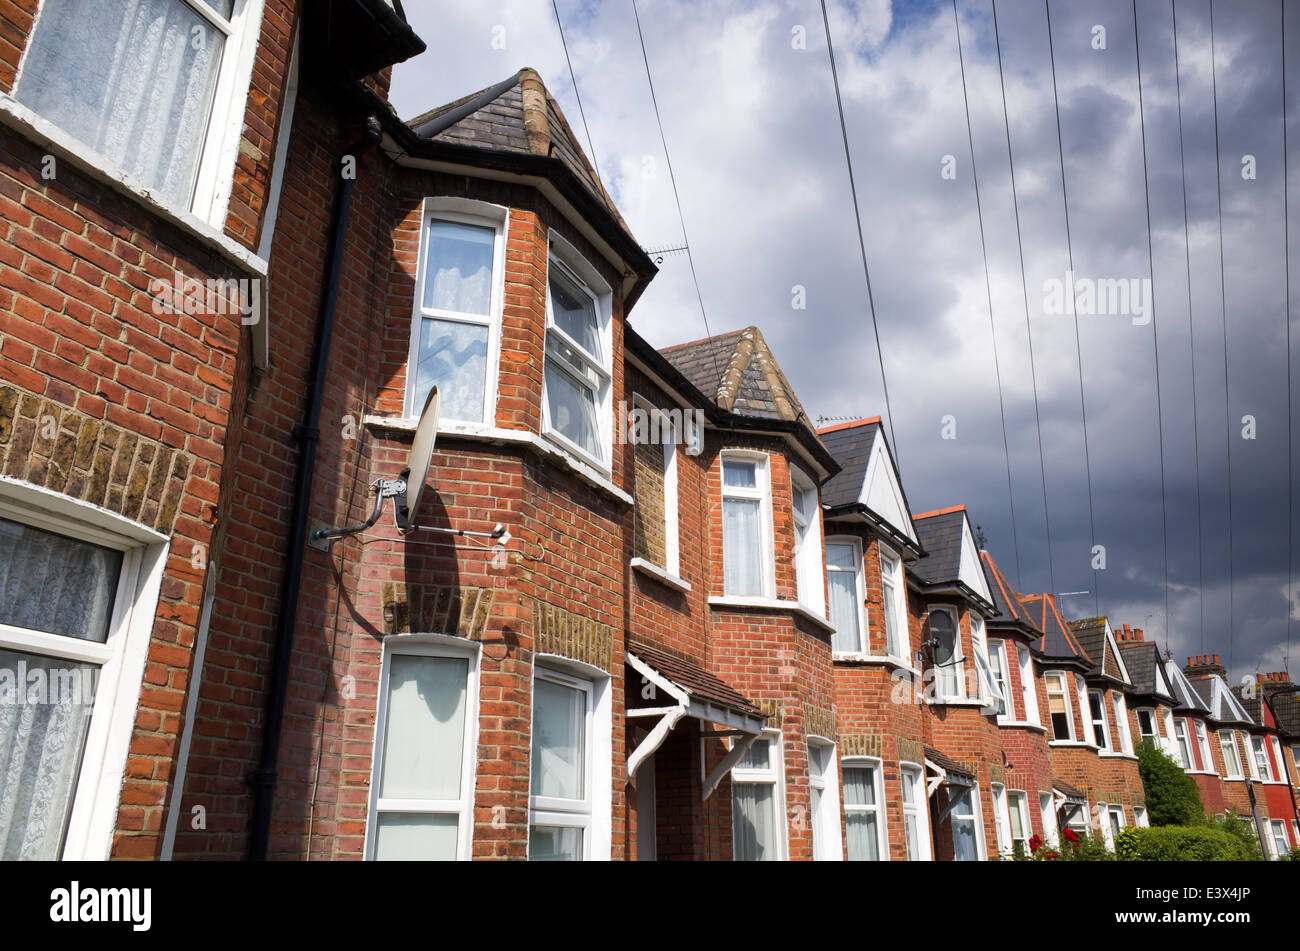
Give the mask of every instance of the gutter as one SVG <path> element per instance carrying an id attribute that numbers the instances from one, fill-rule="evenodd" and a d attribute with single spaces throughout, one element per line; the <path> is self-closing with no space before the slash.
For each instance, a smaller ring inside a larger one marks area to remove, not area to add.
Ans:
<path id="1" fill-rule="evenodd" d="M 375 147 L 381 138 L 381 124 L 373 115 L 366 120 L 364 136 L 341 154 L 335 165 L 340 174 L 329 253 L 313 355 L 313 368 L 303 423 L 293 429 L 292 438 L 300 445 L 290 534 L 259 764 L 245 779 L 255 792 L 249 844 L 249 859 L 259 861 L 267 859 L 278 760 L 292 656 L 293 640 L 308 528 L 308 517 L 323 398 L 334 327 L 354 178 L 341 175 L 344 162 L 349 156 L 355 160 Z"/>

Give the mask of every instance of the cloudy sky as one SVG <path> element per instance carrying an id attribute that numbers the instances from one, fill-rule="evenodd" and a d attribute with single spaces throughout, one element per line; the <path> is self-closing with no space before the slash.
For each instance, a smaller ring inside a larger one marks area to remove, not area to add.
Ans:
<path id="1" fill-rule="evenodd" d="M 997 11 L 1025 269 L 1022 280 L 991 0 L 958 0 L 975 161 L 972 168 L 952 0 L 830 0 L 831 21 L 901 469 L 913 513 L 964 502 L 1007 575 L 1025 591 L 1088 592 L 1061 599 L 1067 618 L 1101 612 L 1167 639 L 1161 460 L 1168 542 L 1168 642 L 1176 656 L 1217 651 L 1235 678 L 1282 667 L 1287 640 L 1287 381 L 1280 8 L 1278 0 L 1219 0 L 1214 7 L 1215 74 L 1211 72 L 1210 0 L 1176 0 L 1185 173 L 1182 166 L 1170 0 L 1137 0 L 1154 260 L 1153 306 L 1146 314 L 1079 314 L 1052 309 L 1045 282 L 1064 281 L 1069 259 L 1045 9 L 1042 0 L 998 0 Z M 645 44 L 711 333 L 758 325 L 813 419 L 886 415 L 819 3 L 814 0 L 638 0 Z M 406 117 L 499 81 L 526 64 L 538 69 L 586 147 L 588 132 L 602 177 L 643 247 L 680 246 L 683 236 L 651 100 L 631 0 L 558 0 L 587 123 L 584 131 L 552 6 L 547 0 L 406 0 L 407 14 L 430 49 L 395 71 L 391 98 Z M 1051 11 L 1074 272 L 1082 280 L 1150 279 L 1133 2 L 1055 3 Z M 670 255 L 630 318 L 641 334 L 660 347 L 707 335 L 686 257 Z M 1212 78 L 1217 78 L 1223 230 L 1219 228 Z M 1288 65 L 1300 74 L 1300 14 L 1287 22 Z M 986 279 L 972 170 L 977 175 L 988 254 Z M 1106 570 L 1091 571 L 1093 544 L 1105 546 Z M 806 309 L 792 307 L 795 286 L 806 288 Z M 1253 416 L 1255 439 L 1242 438 L 1245 415 Z"/>

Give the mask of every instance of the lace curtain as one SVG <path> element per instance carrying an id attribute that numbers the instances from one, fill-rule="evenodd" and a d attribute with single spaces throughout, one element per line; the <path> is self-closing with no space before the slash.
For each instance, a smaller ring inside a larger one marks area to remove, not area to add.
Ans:
<path id="1" fill-rule="evenodd" d="M 15 98 L 181 206 L 188 206 L 192 198 L 226 36 L 183 0 L 44 0 L 17 89 Z M 227 15 L 231 4 L 210 4 Z"/>

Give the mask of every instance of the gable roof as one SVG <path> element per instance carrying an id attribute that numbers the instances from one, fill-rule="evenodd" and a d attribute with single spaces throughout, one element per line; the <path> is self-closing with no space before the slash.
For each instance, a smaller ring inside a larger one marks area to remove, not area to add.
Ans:
<path id="1" fill-rule="evenodd" d="M 1189 683 L 1205 703 L 1211 719 L 1221 722 L 1235 722 L 1251 724 L 1263 722 L 1257 698 L 1251 710 L 1248 700 L 1245 704 L 1221 676 L 1217 674 L 1209 674 L 1208 676 L 1189 679 Z"/>
<path id="2" fill-rule="evenodd" d="M 964 506 L 957 506 L 916 516 L 913 521 L 917 531 L 917 537 L 927 554 L 910 567 L 914 575 L 927 587 L 955 585 L 992 608 L 993 599 Z"/>
<path id="3" fill-rule="evenodd" d="M 1068 622 L 1080 646 L 1092 659 L 1094 672 L 1099 675 L 1112 678 L 1127 683 L 1131 683 L 1125 665 L 1112 629 L 1106 616 L 1098 616 Z"/>
<path id="4" fill-rule="evenodd" d="M 857 510 L 866 515 L 889 535 L 919 556 L 922 552 L 904 490 L 879 416 L 819 429 L 817 433 L 841 467 L 840 472 L 825 484 L 822 495 L 823 505 L 833 512 Z"/>
<path id="5" fill-rule="evenodd" d="M 1210 712 L 1209 705 L 1192 686 L 1183 672 L 1176 662 L 1172 660 L 1164 661 L 1164 670 L 1170 683 L 1173 695 L 1177 704 L 1181 708 L 1191 710 L 1205 714 Z"/>
<path id="6" fill-rule="evenodd" d="M 1118 644 L 1132 686 L 1139 693 L 1174 700 L 1172 689 L 1164 672 L 1158 646 L 1154 643 L 1145 641 L 1132 641 Z"/>
<path id="7" fill-rule="evenodd" d="M 1027 610 L 990 553 L 986 549 L 980 552 L 986 576 L 991 581 L 990 588 L 996 613 L 986 621 L 992 627 L 1019 629 L 1037 639 L 1043 633 L 1034 626 Z"/>
<path id="8" fill-rule="evenodd" d="M 1092 658 L 1082 649 L 1069 626 L 1064 620 L 1052 594 L 1024 595 L 1021 600 L 1036 627 L 1044 634 L 1039 648 L 1045 657 L 1060 660 L 1073 660 L 1086 667 L 1093 664 Z"/>

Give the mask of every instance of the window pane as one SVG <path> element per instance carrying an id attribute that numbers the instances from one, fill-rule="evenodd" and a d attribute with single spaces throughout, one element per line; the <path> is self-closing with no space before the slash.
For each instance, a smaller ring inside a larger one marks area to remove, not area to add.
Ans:
<path id="1" fill-rule="evenodd" d="M 559 433 L 594 457 L 601 457 L 594 392 L 580 383 L 568 372 L 548 360 L 544 372 L 550 422 Z"/>
<path id="2" fill-rule="evenodd" d="M 1011 794 L 1009 801 L 1009 818 L 1012 838 L 1014 842 L 1025 839 L 1023 824 L 1022 805 L 1023 799 L 1020 795 Z"/>
<path id="3" fill-rule="evenodd" d="M 905 770 L 902 774 L 902 789 L 903 801 L 905 805 L 915 805 L 915 788 L 916 780 L 914 772 Z"/>
<path id="4" fill-rule="evenodd" d="M 849 861 L 879 861 L 879 842 L 877 816 L 874 812 L 847 812 L 845 818 L 847 857 Z"/>
<path id="5" fill-rule="evenodd" d="M 761 506 L 757 500 L 723 499 L 724 562 L 724 589 L 726 594 L 749 595 L 759 595 L 763 594 L 762 547 L 759 522 Z"/>
<path id="6" fill-rule="evenodd" d="M 532 795 L 575 800 L 585 800 L 585 736 L 587 697 L 586 691 L 540 678 L 534 681 L 532 756 Z"/>
<path id="7" fill-rule="evenodd" d="M 827 543 L 826 549 L 827 568 L 848 570 L 856 572 L 857 564 L 856 548 L 852 545 L 840 543 Z"/>
<path id="8" fill-rule="evenodd" d="M 732 487 L 749 488 L 757 488 L 757 464 L 753 462 L 731 461 L 724 461 L 723 465 L 724 485 Z"/>
<path id="9" fill-rule="evenodd" d="M 0 649 L 0 676 L 13 684 L 13 695 L 0 694 L 0 860 L 58 860 L 64 832 L 70 813 L 85 739 L 91 715 L 98 666 Z"/>
<path id="10" fill-rule="evenodd" d="M 422 322 L 415 378 L 414 406 L 422 407 L 432 385 L 436 383 L 440 389 L 439 417 L 482 423 L 488 348 L 488 330 L 486 326 L 424 317 Z"/>
<path id="11" fill-rule="evenodd" d="M 495 229 L 450 221 L 430 220 L 426 236 L 425 272 L 422 302 L 423 307 L 487 316 L 490 312 Z"/>
<path id="12" fill-rule="evenodd" d="M 828 587 L 830 599 L 829 620 L 836 629 L 832 639 L 832 650 L 840 652 L 857 652 L 862 650 L 860 632 L 860 608 L 856 582 L 856 574 L 852 572 L 831 571 L 827 575 Z"/>
<path id="13" fill-rule="evenodd" d="M 0 518 L 0 623 L 50 633 L 103 643 L 107 640 L 123 556 L 121 552 Z"/>
<path id="14" fill-rule="evenodd" d="M 467 659 L 394 653 L 391 658 L 386 700 L 385 737 L 379 795 L 385 798 L 434 799 L 460 799 L 462 759 L 465 732 L 466 694 L 469 664 Z"/>
<path id="15" fill-rule="evenodd" d="M 169 0 L 45 0 L 23 67 L 15 98 L 159 192 L 168 201 L 187 207 L 191 202 L 225 40 L 224 35 L 187 4 Z"/>
<path id="16" fill-rule="evenodd" d="M 904 814 L 904 820 L 907 855 L 908 861 L 921 861 L 924 857 L 921 852 L 919 841 L 918 827 L 919 817 L 914 813 L 909 813 Z"/>
<path id="17" fill-rule="evenodd" d="M 971 802 L 971 793 L 967 791 L 960 796 L 957 804 L 950 814 L 953 838 L 954 859 L 958 861 L 977 861 L 979 855 L 975 837 L 975 825 Z"/>
<path id="18" fill-rule="evenodd" d="M 876 806 L 876 799 L 874 781 L 874 769 L 869 767 L 844 767 L 844 802 L 846 806 Z"/>
<path id="19" fill-rule="evenodd" d="M 379 812 L 376 819 L 374 856 L 376 860 L 423 860 L 452 861 L 457 857 L 458 817 L 453 814 L 396 813 Z"/>
<path id="20" fill-rule="evenodd" d="M 733 855 L 736 861 L 772 861 L 778 859 L 774 790 L 773 785 L 764 783 L 733 782 Z"/>
<path id="21" fill-rule="evenodd" d="M 771 742 L 768 738 L 760 738 L 755 740 L 733 768 L 766 770 L 770 768 Z"/>
<path id="22" fill-rule="evenodd" d="M 597 361 L 601 361 L 602 353 L 599 341 L 598 318 L 595 303 L 591 296 L 572 281 L 557 267 L 551 266 L 549 270 L 550 303 L 555 324 L 567 335 Z"/>
<path id="23" fill-rule="evenodd" d="M 582 857 L 584 829 L 576 827 L 544 826 L 537 825 L 530 827 L 529 842 L 529 861 L 580 861 Z"/>

